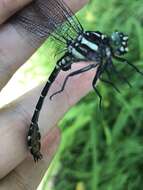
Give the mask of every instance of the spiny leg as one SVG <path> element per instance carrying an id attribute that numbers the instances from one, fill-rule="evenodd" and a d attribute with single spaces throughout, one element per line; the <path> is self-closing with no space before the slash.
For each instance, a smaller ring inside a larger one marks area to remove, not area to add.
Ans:
<path id="1" fill-rule="evenodd" d="M 66 84 L 69 78 L 74 76 L 88 71 L 98 66 L 96 65 L 98 64 L 92 64 L 90 65 L 89 65 L 85 67 L 84 67 L 81 69 L 75 71 L 71 73 L 66 77 L 62 86 L 61 90 L 58 91 L 54 93 L 50 96 L 50 99 L 54 98 L 52 97 L 64 91 Z"/>
<path id="2" fill-rule="evenodd" d="M 123 63 L 123 62 L 126 63 L 135 70 L 137 71 L 135 72 L 137 72 L 142 75 L 143 75 L 143 71 L 142 73 L 136 66 L 129 62 L 125 59 L 120 57 L 114 56 L 113 56 L 115 59 Z"/>
<path id="3" fill-rule="evenodd" d="M 131 83 L 128 81 L 126 77 L 122 75 L 122 77 L 120 74 L 118 70 L 117 70 L 112 62 L 110 62 L 110 64 L 108 65 L 110 65 L 113 72 L 118 75 L 121 80 L 126 82 L 130 88 L 132 87 Z M 107 71 L 108 73 L 108 69 L 107 67 Z"/>
<path id="4" fill-rule="evenodd" d="M 102 72 L 100 67 L 98 67 L 97 71 L 92 83 L 92 86 L 94 90 L 99 98 L 99 107 L 101 111 L 102 109 L 102 97 L 100 93 L 96 87 L 95 87 L 98 79 L 99 79 L 100 76 Z"/>
<path id="5" fill-rule="evenodd" d="M 102 97 L 100 93 L 96 87 L 94 85 L 93 88 L 99 98 L 99 107 L 101 111 L 102 109 Z"/>
<path id="6" fill-rule="evenodd" d="M 105 71 L 107 74 L 109 80 L 111 80 L 111 74 L 107 68 L 106 67 Z"/>
<path id="7" fill-rule="evenodd" d="M 107 67 L 105 70 L 105 71 L 107 75 L 109 80 L 112 80 L 111 75 L 110 77 L 111 74 L 108 69 Z M 115 89 L 116 87 L 116 89 L 119 93 L 121 91 L 113 84 L 115 83 L 113 83 L 110 81 L 107 82 L 108 84 L 110 82 L 110 85 L 112 83 L 112 87 L 113 85 Z M 103 79 L 102 77 L 102 81 Z M 105 81 L 103 81 L 103 82 L 104 82 Z M 119 90 L 117 90 L 117 89 L 118 89 Z M 101 79 L 100 79 L 100 80 L 101 80 Z"/>
<path id="8" fill-rule="evenodd" d="M 113 82 L 107 80 L 100 77 L 99 76 L 100 81 L 101 81 L 110 85 L 118 92 L 121 93 L 119 89 L 113 84 L 115 83 L 111 83 Z"/>

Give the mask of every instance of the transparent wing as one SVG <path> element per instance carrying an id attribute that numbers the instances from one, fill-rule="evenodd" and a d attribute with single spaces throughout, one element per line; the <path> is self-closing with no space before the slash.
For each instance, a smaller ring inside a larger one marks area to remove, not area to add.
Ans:
<path id="1" fill-rule="evenodd" d="M 56 39 L 61 42 L 65 43 L 68 39 L 72 39 L 76 36 L 83 31 L 83 29 L 81 25 L 76 16 L 73 15 L 73 13 L 67 5 L 61 0 L 35 0 L 35 1 L 18 13 L 12 18 L 12 22 L 16 27 L 17 30 L 21 30 L 21 28 L 23 28 L 28 31 L 29 31 L 34 34 L 35 39 L 39 38 L 42 40 L 46 39 L 49 35 L 51 35 Z"/>

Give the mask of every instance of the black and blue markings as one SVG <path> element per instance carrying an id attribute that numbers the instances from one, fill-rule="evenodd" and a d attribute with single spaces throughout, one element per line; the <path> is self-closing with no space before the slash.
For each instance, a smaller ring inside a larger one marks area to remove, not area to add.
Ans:
<path id="1" fill-rule="evenodd" d="M 101 108 L 101 103 L 102 97 L 100 93 L 96 87 L 97 80 L 100 80 L 111 85 L 118 91 L 118 90 L 112 81 L 106 80 L 101 75 L 106 72 L 109 77 L 112 68 L 117 74 L 119 74 L 114 65 L 114 60 L 116 60 L 121 64 L 128 65 L 135 69 L 138 73 L 143 74 L 137 67 L 130 63 L 122 57 L 128 52 L 128 36 L 121 32 L 117 31 L 114 32 L 110 35 L 104 34 L 98 31 L 85 31 L 76 16 L 74 16 L 72 12 L 66 4 L 61 0 L 35 0 L 30 6 L 26 8 L 25 12 L 20 13 L 16 15 L 14 19 L 16 23 L 22 26 L 25 30 L 29 31 L 38 37 L 44 39 L 50 35 L 56 40 L 60 43 L 64 44 L 65 49 L 63 54 L 57 62 L 55 67 L 49 78 L 42 91 L 34 112 L 27 137 L 28 146 L 30 151 L 33 156 L 34 160 L 37 161 L 43 157 L 40 151 L 41 146 L 40 141 L 41 136 L 39 131 L 38 122 L 39 117 L 42 106 L 45 98 L 51 86 L 55 80 L 58 75 L 60 71 L 66 71 L 71 69 L 72 64 L 81 61 L 88 62 L 87 66 L 74 71 L 67 75 L 62 86 L 62 88 L 50 96 L 50 99 L 57 94 L 63 91 L 67 82 L 69 78 L 96 68 L 97 71 L 92 82 L 92 85 L 99 98 Z M 126 78 L 121 76 L 123 80 L 130 85 Z"/>

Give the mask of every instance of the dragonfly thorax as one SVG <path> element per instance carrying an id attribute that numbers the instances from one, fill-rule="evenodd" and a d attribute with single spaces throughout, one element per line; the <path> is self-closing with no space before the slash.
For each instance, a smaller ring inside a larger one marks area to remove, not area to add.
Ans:
<path id="1" fill-rule="evenodd" d="M 70 41 L 69 40 L 67 44 L 68 48 L 67 46 L 68 51 L 71 55 L 77 59 L 82 60 L 86 60 L 87 57 L 91 52 L 96 54 L 99 53 L 99 47 L 102 43 L 103 39 L 100 39 L 103 38 L 103 34 L 101 37 L 98 36 L 100 35 L 95 32 L 90 31 L 88 32 L 84 32 L 78 36 L 75 40 Z M 91 60 L 93 60 L 92 58 L 91 56 Z"/>

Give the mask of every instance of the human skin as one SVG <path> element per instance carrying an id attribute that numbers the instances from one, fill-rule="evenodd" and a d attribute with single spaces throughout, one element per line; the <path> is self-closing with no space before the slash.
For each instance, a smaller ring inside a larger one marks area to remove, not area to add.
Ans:
<path id="1" fill-rule="evenodd" d="M 39 124 L 42 137 L 42 149 L 43 159 L 36 164 L 35 164 L 31 155 L 30 155 L 26 145 L 26 136 L 32 115 L 34 109 L 44 83 L 38 86 L 9 104 L 4 107 L 0 110 L 0 144 L 1 148 L 0 155 L 0 190 L 6 190 L 10 188 L 12 190 L 26 189 L 31 190 L 36 189 L 42 178 L 55 153 L 60 142 L 60 131 L 56 126 L 58 122 L 71 107 L 90 91 L 93 78 L 95 74 L 95 69 L 74 77 L 69 80 L 63 93 L 56 96 L 50 102 L 48 95 L 46 98 L 40 115 Z M 9 17 L 25 5 L 31 1 L 29 0 L 1 0 L 0 3 L 0 75 L 0 90 L 4 87 L 13 75 L 37 49 L 41 45 L 37 43 L 37 47 L 32 47 L 25 38 L 19 35 L 13 26 L 6 21 Z M 49 93 L 51 94 L 61 87 L 62 82 L 69 72 L 79 69 L 88 63 L 75 63 L 71 71 L 67 72 L 61 72 L 52 86 Z M 73 11 L 79 10 L 88 0 L 76 1 L 78 0 L 64 0 L 70 6 Z"/>

